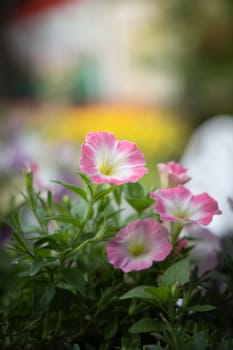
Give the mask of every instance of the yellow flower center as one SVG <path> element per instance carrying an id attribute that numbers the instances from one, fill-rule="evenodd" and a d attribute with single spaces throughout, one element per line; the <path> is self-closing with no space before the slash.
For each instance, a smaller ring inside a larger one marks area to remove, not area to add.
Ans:
<path id="1" fill-rule="evenodd" d="M 142 243 L 135 242 L 133 243 L 132 243 L 129 249 L 130 254 L 135 257 L 139 256 L 146 253 L 146 249 L 145 244 L 141 242 Z"/>
<path id="2" fill-rule="evenodd" d="M 108 176 L 113 174 L 114 172 L 114 166 L 111 164 L 110 164 L 103 162 L 101 165 L 100 163 L 99 170 L 102 175 L 104 175 Z"/>

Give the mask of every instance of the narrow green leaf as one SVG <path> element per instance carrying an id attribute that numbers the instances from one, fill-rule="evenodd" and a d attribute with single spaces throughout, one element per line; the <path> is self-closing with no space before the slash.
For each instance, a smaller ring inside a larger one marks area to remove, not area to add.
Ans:
<path id="1" fill-rule="evenodd" d="M 156 332 L 160 331 L 161 327 L 161 321 L 156 320 L 148 318 L 144 318 L 134 324 L 129 328 L 129 332 L 134 334 L 145 333 L 153 332 L 158 331 Z"/>
<path id="2" fill-rule="evenodd" d="M 79 172 L 79 174 L 81 178 L 85 184 L 87 189 L 90 193 L 91 199 L 93 195 L 93 190 L 92 185 L 93 185 L 89 177 L 83 173 Z"/>
<path id="3" fill-rule="evenodd" d="M 48 221 L 53 220 L 60 222 L 73 224 L 74 225 L 80 226 L 80 221 L 77 217 L 67 216 L 59 215 L 61 216 L 53 216 L 47 217 L 47 219 Z"/>
<path id="4" fill-rule="evenodd" d="M 74 185 L 71 185 L 71 184 L 60 181 L 54 180 L 55 181 L 51 181 L 53 182 L 63 186 L 71 191 L 75 193 L 81 197 L 86 201 L 87 201 L 87 197 L 86 194 L 84 190 Z"/>
<path id="5" fill-rule="evenodd" d="M 206 305 L 194 305 L 189 307 L 188 309 L 191 311 L 201 312 L 205 312 L 210 311 L 216 309 L 216 307 L 208 304 L 204 304 Z"/>
<path id="6" fill-rule="evenodd" d="M 54 238 L 52 238 L 49 236 L 48 236 L 37 240 L 34 244 L 33 247 L 36 254 L 37 249 L 39 249 L 41 247 L 45 247 L 45 246 L 55 250 L 58 250 L 59 248 L 59 246 Z"/>
<path id="7" fill-rule="evenodd" d="M 108 194 L 114 191 L 117 187 L 118 186 L 112 186 L 108 188 L 100 191 L 101 192 L 97 192 L 94 198 L 94 201 L 97 201 Z"/>
<path id="8" fill-rule="evenodd" d="M 160 285 L 163 286 L 168 286 L 172 287 L 175 284 L 183 284 L 189 281 L 190 273 L 190 264 L 188 258 L 186 258 L 180 261 L 179 261 L 171 266 L 164 272 Z"/>

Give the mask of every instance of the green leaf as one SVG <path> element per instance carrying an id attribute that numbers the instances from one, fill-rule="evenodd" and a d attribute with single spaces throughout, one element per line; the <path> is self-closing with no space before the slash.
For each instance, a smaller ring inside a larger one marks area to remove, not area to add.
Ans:
<path id="1" fill-rule="evenodd" d="M 108 194 L 114 191 L 117 187 L 118 186 L 112 186 L 106 189 L 104 189 L 100 191 L 95 194 L 94 201 L 97 201 Z"/>
<path id="2" fill-rule="evenodd" d="M 47 217 L 47 219 L 48 221 L 53 220 L 60 222 L 74 224 L 72 225 L 80 226 L 80 221 L 77 217 L 67 216 L 59 215 L 61 216 L 55 216 Z"/>
<path id="3" fill-rule="evenodd" d="M 216 307 L 208 304 L 204 304 L 206 305 L 194 305 L 189 307 L 188 309 L 191 311 L 201 312 L 205 312 L 210 311 L 216 309 Z"/>
<path id="4" fill-rule="evenodd" d="M 165 303 L 170 299 L 171 295 L 171 288 L 167 286 L 162 286 L 158 287 L 154 287 L 146 288 L 145 291 L 146 292 L 150 294 L 154 297 L 159 301 L 163 303 Z"/>
<path id="5" fill-rule="evenodd" d="M 79 172 L 79 174 L 84 183 L 85 183 L 87 191 L 89 191 L 89 193 L 92 199 L 93 195 L 93 192 L 92 183 L 89 177 L 83 173 Z M 86 197 L 87 199 L 87 196 Z"/>
<path id="6" fill-rule="evenodd" d="M 51 284 L 49 285 L 47 285 L 44 290 L 39 301 L 39 305 L 43 308 L 50 304 L 55 294 L 56 290 L 55 286 Z"/>
<path id="7" fill-rule="evenodd" d="M 85 280 L 83 274 L 76 268 L 67 268 L 63 271 L 63 275 L 66 282 L 79 291 L 79 292 L 83 297 L 85 294 Z"/>
<path id="8" fill-rule="evenodd" d="M 160 345 L 160 341 L 159 344 L 153 345 L 145 345 L 143 348 L 143 350 L 169 350 L 169 349 L 166 345 L 166 347 L 163 346 L 162 348 Z"/>
<path id="9" fill-rule="evenodd" d="M 41 247 L 48 247 L 52 249 L 57 250 L 59 249 L 59 245 L 57 244 L 56 240 L 52 238 L 49 236 L 48 236 L 37 240 L 34 244 L 33 247 L 36 254 L 37 254 L 37 249 L 39 249 Z"/>
<path id="10" fill-rule="evenodd" d="M 107 324 L 104 330 L 104 337 L 106 340 L 110 339 L 116 334 L 118 327 L 117 318 L 113 315 Z"/>
<path id="11" fill-rule="evenodd" d="M 45 257 L 35 256 L 32 260 L 32 262 L 29 270 L 23 271 L 19 273 L 18 274 L 19 277 L 33 276 L 37 274 L 43 267 L 51 267 L 55 268 L 59 266 L 60 265 L 60 261 L 58 258 L 49 256 Z"/>
<path id="12" fill-rule="evenodd" d="M 74 344 L 73 349 L 74 350 L 80 350 L 80 348 L 78 344 Z"/>
<path id="13" fill-rule="evenodd" d="M 136 287 L 127 292 L 120 297 L 121 300 L 129 299 L 134 298 L 149 299 L 153 299 L 153 297 L 150 293 L 146 292 L 145 293 L 145 289 L 150 288 L 154 288 L 150 286 L 138 286 L 140 287 Z"/>
<path id="14" fill-rule="evenodd" d="M 147 318 L 144 318 L 137 322 L 129 328 L 129 332 L 135 334 L 143 333 L 147 333 L 151 332 L 160 331 L 161 327 L 161 321 L 151 319 Z"/>
<path id="15" fill-rule="evenodd" d="M 186 258 L 180 261 L 179 261 L 171 266 L 164 272 L 160 285 L 163 286 L 167 286 L 171 287 L 176 284 L 181 284 L 181 285 L 189 281 L 190 273 L 190 264 L 188 258 Z"/>
<path id="16" fill-rule="evenodd" d="M 138 183 L 128 183 L 124 185 L 124 189 L 125 197 L 128 199 L 143 198 L 145 195 L 145 191 L 143 187 L 140 183 L 136 182 Z"/>
<path id="17" fill-rule="evenodd" d="M 138 211 L 142 211 L 151 205 L 151 204 L 155 201 L 150 198 L 148 193 L 146 193 L 143 187 L 140 183 L 127 183 L 124 188 L 126 201 L 136 210 Z"/>
<path id="18" fill-rule="evenodd" d="M 81 197 L 86 201 L 87 201 L 87 197 L 85 191 L 82 189 L 74 185 L 71 185 L 71 184 L 60 181 L 54 181 L 56 180 L 52 181 L 53 182 L 61 185 L 66 188 L 75 193 Z"/>
<path id="19" fill-rule="evenodd" d="M 136 210 L 138 211 L 142 211 L 149 207 L 153 202 L 153 200 L 149 198 L 144 198 L 140 199 L 126 199 L 127 201 L 131 206 L 132 207 Z"/>

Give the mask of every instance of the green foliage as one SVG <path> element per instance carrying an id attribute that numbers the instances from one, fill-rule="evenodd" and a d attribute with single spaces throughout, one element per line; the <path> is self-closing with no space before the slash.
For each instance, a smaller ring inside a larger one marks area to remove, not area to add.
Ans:
<path id="1" fill-rule="evenodd" d="M 4 350 L 38 350 L 42 349 L 95 350 L 140 350 L 178 349 L 203 350 L 208 349 L 227 350 L 232 348 L 232 338 L 228 336 L 231 328 L 233 304 L 233 271 L 232 257 L 225 258 L 225 270 L 218 274 L 200 277 L 191 269 L 187 250 L 178 256 L 173 251 L 165 261 L 155 264 L 149 269 L 141 271 L 133 271 L 127 274 L 113 268 L 107 260 L 105 250 L 107 241 L 132 219 L 132 215 L 122 211 L 122 203 L 124 198 L 135 210 L 134 218 L 147 217 L 154 217 L 148 192 L 141 184 L 130 184 L 121 186 L 93 185 L 85 175 L 80 174 L 83 185 L 79 187 L 56 181 L 73 193 L 75 197 L 65 197 L 59 202 L 55 201 L 50 191 L 45 197 L 34 189 L 32 173 L 26 172 L 26 189 L 23 195 L 24 202 L 18 208 L 13 208 L 6 220 L 12 229 L 12 238 L 0 253 L 1 260 L 0 271 L 2 283 L 0 287 L 0 348 Z M 217 286 L 224 281 L 225 288 L 223 291 Z"/>

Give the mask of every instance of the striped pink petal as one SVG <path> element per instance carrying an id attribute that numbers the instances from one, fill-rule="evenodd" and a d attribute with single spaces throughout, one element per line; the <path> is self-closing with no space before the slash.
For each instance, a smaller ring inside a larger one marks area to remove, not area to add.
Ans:
<path id="1" fill-rule="evenodd" d="M 169 161 L 171 162 L 163 163 L 159 163 L 158 162 L 157 167 L 159 174 L 162 188 L 172 187 L 176 187 L 177 185 L 184 184 L 190 180 L 191 179 L 188 175 L 187 173 L 188 169 L 173 161 Z"/>
<path id="2" fill-rule="evenodd" d="M 142 270 L 151 267 L 154 261 L 162 261 L 168 256 L 172 249 L 172 245 L 169 241 L 167 229 L 155 220 L 148 218 L 144 219 L 139 219 L 130 223 L 124 228 L 119 231 L 117 235 L 108 242 L 107 247 L 107 254 L 109 262 L 116 268 L 128 272 L 134 270 Z"/>
<path id="3" fill-rule="evenodd" d="M 193 195 L 188 189 L 181 185 L 179 185 L 178 187 L 158 190 L 150 194 L 151 198 L 156 199 L 155 205 L 155 209 L 157 213 L 159 213 L 161 219 L 167 221 L 179 221 L 185 223 L 197 223 L 207 225 L 212 221 L 214 215 L 218 215 L 222 213 L 219 209 L 217 201 L 215 200 L 206 193 L 204 193 L 197 195 Z"/>
<path id="4" fill-rule="evenodd" d="M 143 155 L 136 146 L 136 144 L 125 140 L 118 141 L 112 133 L 106 132 L 90 132 L 86 138 L 86 143 L 82 145 L 82 156 L 80 162 L 80 167 L 81 171 L 90 176 L 92 181 L 99 184 L 103 183 L 122 184 L 128 182 L 136 182 L 147 173 L 147 169 L 145 167 L 145 160 Z"/>

